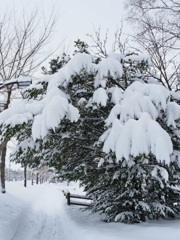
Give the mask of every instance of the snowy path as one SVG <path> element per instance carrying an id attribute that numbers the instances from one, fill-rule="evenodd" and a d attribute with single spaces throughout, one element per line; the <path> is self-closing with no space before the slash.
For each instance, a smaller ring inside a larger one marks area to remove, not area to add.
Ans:
<path id="1" fill-rule="evenodd" d="M 24 212 L 19 225 L 15 234 L 12 240 L 21 240 L 19 239 L 26 240 L 65 240 L 63 239 L 69 240 L 65 235 L 63 231 L 64 227 L 64 223 L 62 215 L 61 216 L 62 210 L 62 206 L 60 198 L 60 191 L 52 185 L 46 185 L 45 190 L 43 187 L 39 189 L 37 197 L 33 199 L 29 207 Z"/>
<path id="2" fill-rule="evenodd" d="M 29 184 L 27 188 L 24 188 L 22 182 L 17 182 L 13 183 L 8 183 L 7 186 L 9 192 L 6 194 L 0 195 L 0 240 L 97 240 L 161 240 L 179 240 L 180 232 L 180 220 L 172 221 L 156 221 L 134 225 L 130 225 L 119 223 L 110 223 L 108 224 L 102 221 L 101 216 L 96 215 L 89 215 L 89 212 L 80 211 L 79 206 L 67 206 L 65 197 L 62 193 L 62 189 L 72 192 L 82 194 L 82 189 L 78 189 L 78 184 L 72 183 L 68 187 L 66 183 L 36 185 L 32 186 Z"/>

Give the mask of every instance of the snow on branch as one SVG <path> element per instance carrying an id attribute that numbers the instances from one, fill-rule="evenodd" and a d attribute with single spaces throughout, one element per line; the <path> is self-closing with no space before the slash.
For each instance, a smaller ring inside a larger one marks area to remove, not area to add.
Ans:
<path id="1" fill-rule="evenodd" d="M 123 158 L 129 161 L 131 157 L 137 157 L 144 154 L 144 155 L 148 156 L 150 153 L 154 155 L 159 162 L 164 161 L 168 164 L 170 163 L 170 156 L 172 153 L 173 149 L 171 140 L 167 132 L 155 121 L 151 118 L 149 114 L 143 113 L 140 119 L 138 120 L 131 119 L 127 121 L 124 125 L 120 123 L 120 121 L 116 119 L 114 121 L 110 132 L 107 138 L 104 143 L 103 151 L 107 153 L 111 150 L 116 154 L 117 161 L 121 161 Z"/>
<path id="2" fill-rule="evenodd" d="M 97 69 L 97 74 L 95 80 L 95 87 L 101 86 L 104 87 L 106 86 L 106 82 L 109 75 L 115 79 L 119 78 L 121 77 L 123 72 L 122 65 L 120 62 L 109 57 L 105 59 L 104 59 L 98 64 Z"/>
<path id="3" fill-rule="evenodd" d="M 169 102 L 170 92 L 161 85 L 149 84 L 143 84 L 139 82 L 135 82 L 124 92 L 121 104 L 116 104 L 112 109 L 106 121 L 106 125 L 110 129 L 99 139 L 104 143 L 103 152 L 108 153 L 111 151 L 115 153 L 117 161 L 122 161 L 122 159 L 128 161 L 133 157 L 137 157 L 143 155 L 147 156 L 151 154 L 156 157 L 157 161 L 161 162 L 165 161 L 168 165 L 170 162 L 170 157 L 173 152 L 173 147 L 171 139 L 169 135 L 156 120 L 160 115 L 163 110 L 167 115 L 167 123 L 170 124 L 175 125 L 175 120 L 179 119 L 180 113 L 179 104 Z"/>
<path id="4" fill-rule="evenodd" d="M 73 75 L 80 73 L 80 71 L 84 69 L 85 70 L 88 72 L 95 72 L 95 68 L 93 63 L 93 59 L 91 55 L 83 53 L 77 53 L 67 64 L 56 73 L 55 73 L 50 81 L 48 86 L 48 90 L 52 88 L 52 86 L 61 86 L 59 85 L 66 87 L 69 82 L 70 82 Z"/>

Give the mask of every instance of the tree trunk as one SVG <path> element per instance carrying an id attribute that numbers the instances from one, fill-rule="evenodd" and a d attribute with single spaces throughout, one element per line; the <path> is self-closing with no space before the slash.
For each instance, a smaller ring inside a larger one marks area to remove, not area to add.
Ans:
<path id="1" fill-rule="evenodd" d="M 24 170 L 24 187 L 27 187 L 27 167 L 25 165 Z"/>
<path id="2" fill-rule="evenodd" d="M 39 173 L 36 173 L 36 184 L 38 184 Z"/>
<path id="3" fill-rule="evenodd" d="M 6 193 L 5 184 L 5 162 L 7 149 L 7 145 L 8 141 L 4 140 L 6 141 L 3 141 L 0 147 L 1 149 L 1 153 L 0 151 L 1 157 L 1 164 L 0 168 L 1 174 L 1 191 L 2 193 Z M 5 111 L 8 107 L 10 103 L 11 95 L 12 91 L 11 93 L 11 89 L 9 89 L 7 93 L 7 98 L 6 103 L 4 107 L 4 109 Z"/>
<path id="4" fill-rule="evenodd" d="M 0 171 L 1 169 L 1 191 L 2 193 L 6 193 L 5 184 L 5 163 L 6 153 L 7 145 L 7 141 L 4 141 L 1 145 L 1 164 L 0 169 L 1 167 Z"/>
<path id="5" fill-rule="evenodd" d="M 34 180 L 34 173 L 32 173 L 31 178 L 31 183 L 33 186 Z"/>

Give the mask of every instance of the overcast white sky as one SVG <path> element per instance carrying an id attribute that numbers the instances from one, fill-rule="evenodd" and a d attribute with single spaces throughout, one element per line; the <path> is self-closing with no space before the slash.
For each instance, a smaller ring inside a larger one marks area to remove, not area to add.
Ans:
<path id="1" fill-rule="evenodd" d="M 73 45 L 73 41 L 77 40 L 79 38 L 83 40 L 87 40 L 86 33 L 93 33 L 93 27 L 97 29 L 100 25 L 104 32 L 108 29 L 113 34 L 115 31 L 121 24 L 122 17 L 125 16 L 125 12 L 123 8 L 123 4 L 124 0 L 0 0 L 0 11 L 7 11 L 7 9 L 14 8 L 18 12 L 23 6 L 26 11 L 29 11 L 32 7 L 36 6 L 43 10 L 46 15 L 48 16 L 53 8 L 55 9 L 55 13 L 58 17 L 54 38 L 56 43 L 57 44 L 65 40 L 65 46 Z"/>

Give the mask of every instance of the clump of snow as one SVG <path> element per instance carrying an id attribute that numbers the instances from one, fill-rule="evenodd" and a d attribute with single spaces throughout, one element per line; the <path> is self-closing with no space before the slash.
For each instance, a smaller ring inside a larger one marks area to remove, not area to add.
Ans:
<path id="1" fill-rule="evenodd" d="M 87 103 L 87 100 L 84 98 L 80 98 L 78 102 L 78 104 L 82 104 Z"/>
<path id="2" fill-rule="evenodd" d="M 133 217 L 133 213 L 129 211 L 128 211 L 121 213 L 117 214 L 115 218 L 115 222 L 121 221 L 121 222 L 125 219 L 127 219 L 131 217 Z"/>
<path id="3" fill-rule="evenodd" d="M 113 127 L 109 130 L 111 131 L 106 132 L 105 131 L 106 135 L 101 136 L 100 141 L 104 141 L 104 139 L 106 139 L 104 144 L 103 151 L 107 153 L 111 150 L 114 152 L 115 150 L 116 143 L 118 139 L 120 132 L 122 132 L 123 125 L 122 125 L 118 119 L 114 119 L 112 126 Z"/>
<path id="4" fill-rule="evenodd" d="M 123 123 L 127 122 L 131 118 L 135 119 L 139 119 L 144 112 L 150 114 L 151 118 L 155 120 L 156 118 L 157 120 L 158 115 L 161 110 L 165 111 L 168 105 L 167 105 L 169 97 L 169 92 L 163 86 L 152 84 L 144 84 L 139 82 L 135 82 L 129 86 L 124 93 L 123 95 L 119 89 L 115 94 L 116 98 L 111 100 L 114 100 L 112 101 L 117 103 L 112 109 L 110 114 L 107 120 L 106 119 L 106 124 L 108 125 L 112 123 L 115 117 L 120 116 L 120 121 Z M 119 106 L 118 102 L 122 103 Z M 101 97 L 100 93 L 99 96 Z"/>
<path id="5" fill-rule="evenodd" d="M 67 86 L 67 84 L 71 81 L 71 77 L 79 72 L 84 69 L 85 70 L 88 72 L 93 72 L 95 71 L 93 61 L 93 59 L 91 55 L 83 53 L 77 53 L 67 64 L 56 73 L 53 76 L 50 81 L 48 86 L 48 90 L 52 88 L 54 86 Z"/>
<path id="6" fill-rule="evenodd" d="M 109 75 L 114 78 L 120 78 L 122 76 L 123 72 L 122 66 L 121 63 L 115 60 L 110 58 L 105 58 L 107 59 L 104 59 L 98 64 L 97 69 L 97 74 L 95 80 L 95 87 L 97 88 L 99 86 L 105 87 L 106 85 L 107 78 Z"/>
<path id="7" fill-rule="evenodd" d="M 69 104 L 68 107 L 67 114 L 67 118 L 72 122 L 77 122 L 80 116 L 79 112 L 80 111 L 71 104 Z"/>
<path id="8" fill-rule="evenodd" d="M 168 126 L 173 125 L 171 126 L 176 127 L 176 125 L 175 121 L 179 119 L 180 119 L 180 107 L 177 103 L 173 102 L 169 102 L 167 105 L 166 114 L 167 112 L 167 122 Z"/>
<path id="9" fill-rule="evenodd" d="M 129 91 L 125 92 L 125 97 L 122 102 L 121 105 L 121 112 L 120 119 L 122 123 L 127 121 L 127 120 L 131 118 L 135 119 L 139 119 L 141 117 L 142 113 L 146 112 L 150 114 L 152 118 L 152 119 L 156 119 L 158 115 L 158 112 L 155 106 L 149 97 L 139 92 L 132 92 L 131 90 L 127 90 Z"/>
<path id="10" fill-rule="evenodd" d="M 111 87 L 113 88 L 108 89 L 108 93 L 111 93 L 112 97 L 111 95 L 111 102 L 115 104 L 119 104 L 121 101 L 123 96 L 122 91 L 120 88 L 116 87 Z"/>
<path id="11" fill-rule="evenodd" d="M 153 153 L 158 161 L 165 161 L 168 165 L 170 162 L 170 155 L 171 155 L 173 151 L 173 147 L 171 139 L 169 135 L 158 123 L 158 122 L 152 120 L 148 120 L 150 121 L 144 122 L 144 124 L 147 124 L 147 131 L 149 143 L 150 145 L 151 153 Z M 146 119 L 144 120 L 146 121 Z"/>
<path id="12" fill-rule="evenodd" d="M 93 102 L 95 102 L 99 105 L 103 106 L 107 106 L 106 105 L 108 98 L 106 91 L 104 88 L 99 88 L 96 90 L 95 91 L 93 95 Z"/>
<path id="13" fill-rule="evenodd" d="M 38 138 L 43 138 L 47 135 L 48 131 L 48 130 L 52 128 L 54 130 L 65 116 L 66 113 L 68 109 L 68 100 L 65 98 L 58 95 L 55 95 L 55 96 L 51 98 L 51 100 L 45 107 L 40 115 L 35 116 L 34 121 L 32 127 L 32 135 L 34 140 Z"/>
<path id="14" fill-rule="evenodd" d="M 34 121 L 32 127 L 32 135 L 34 140 L 38 138 L 44 138 L 47 134 L 49 129 L 51 129 L 55 130 L 55 129 L 66 116 L 68 117 L 70 121 L 77 121 L 79 117 L 79 111 L 68 102 L 68 96 L 59 89 L 58 88 L 53 86 L 47 93 L 44 99 L 41 101 L 44 105 L 44 107 L 39 115 L 35 116 Z"/>
<path id="15" fill-rule="evenodd" d="M 10 125 L 11 127 L 15 127 L 15 126 L 20 124 L 27 123 L 28 121 L 33 119 L 33 117 L 32 113 L 28 112 L 26 112 L 25 107 L 25 101 L 15 100 L 14 100 L 11 105 L 11 108 L 7 109 L 2 112 L 1 111 L 0 118 L 0 124 L 4 124 L 4 126 Z"/>
<path id="16" fill-rule="evenodd" d="M 151 174 L 154 178 L 158 179 L 159 183 L 160 182 L 162 189 L 163 187 L 163 185 L 158 175 L 159 173 L 165 181 L 166 182 L 168 181 L 169 177 L 169 175 L 166 169 L 162 167 L 158 166 L 154 166 L 153 171 L 152 169 Z"/>
<path id="17" fill-rule="evenodd" d="M 144 84 L 139 82 L 135 82 L 129 86 L 126 92 L 128 93 L 129 90 L 136 92 L 139 92 L 146 96 L 148 96 L 155 105 L 156 106 L 158 110 L 164 110 L 166 109 L 166 105 L 169 100 L 170 96 L 170 91 L 166 89 L 166 88 L 161 85 L 155 84 Z"/>
<path id="18" fill-rule="evenodd" d="M 121 62 L 123 60 L 124 56 L 122 54 L 114 52 L 110 52 L 112 53 L 109 53 L 109 57 L 112 59 L 117 60 L 115 61 Z"/>
<path id="19" fill-rule="evenodd" d="M 77 121 L 79 117 L 79 111 L 68 102 L 68 96 L 64 93 L 58 88 L 53 86 L 47 93 L 43 99 L 38 101 L 36 100 L 16 100 L 12 102 L 11 106 L 0 114 L 0 124 L 4 124 L 5 128 L 8 124 L 12 127 L 21 124 L 26 123 L 30 120 L 34 120 L 32 126 L 32 134 L 34 141 L 38 138 L 44 138 L 47 134 L 50 128 L 54 130 L 60 123 L 62 119 L 66 117 L 71 121 Z"/>
<path id="20" fill-rule="evenodd" d="M 41 113 L 44 106 L 44 104 L 40 101 L 34 100 L 31 100 L 27 101 L 27 102 L 25 106 L 25 112 L 29 112 L 33 114 L 33 115 L 37 115 L 37 114 Z"/>
<path id="21" fill-rule="evenodd" d="M 17 125 L 24 124 L 22 123 L 27 123 L 28 121 L 33 119 L 33 115 L 30 113 L 25 113 L 23 114 L 15 114 L 11 117 L 7 119 L 4 123 L 4 125 L 8 126 L 9 125 L 13 128 Z"/>
<path id="22" fill-rule="evenodd" d="M 101 167 L 104 163 L 104 159 L 102 158 L 101 157 L 98 163 L 98 167 Z"/>
<path id="23" fill-rule="evenodd" d="M 116 104 L 112 109 L 107 119 L 106 120 L 106 125 L 109 126 L 113 123 L 116 118 L 118 118 L 119 115 L 120 117 L 121 109 L 121 105 L 120 104 Z"/>
<path id="24" fill-rule="evenodd" d="M 136 54 L 128 53 L 130 54 L 126 54 L 126 55 L 123 59 L 126 61 L 139 62 L 139 63 L 143 61 L 146 62 L 148 62 L 150 65 L 151 61 L 150 56 L 146 54 Z"/>

